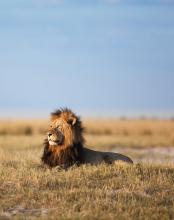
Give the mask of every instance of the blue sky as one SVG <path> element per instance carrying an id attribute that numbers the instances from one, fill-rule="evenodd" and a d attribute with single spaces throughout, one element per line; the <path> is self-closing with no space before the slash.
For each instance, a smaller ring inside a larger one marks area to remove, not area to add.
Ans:
<path id="1" fill-rule="evenodd" d="M 127 114 L 133 110 L 140 114 L 148 112 L 174 112 L 174 5 L 164 2 L 157 4 L 139 4 L 132 4 L 128 1 L 123 1 L 124 4 L 109 0 L 83 1 L 83 4 L 79 1 L 33 0 L 29 1 L 15 0 L 11 2 L 0 0 L 0 75 L 1 79 L 0 94 L 0 113 L 2 118 L 8 111 L 8 115 L 24 111 L 33 112 L 39 111 L 48 112 L 60 106 L 67 106 L 81 112 L 88 112 L 97 114 L 103 112 L 110 114 L 117 111 Z M 152 3 L 161 2 L 156 0 Z"/>

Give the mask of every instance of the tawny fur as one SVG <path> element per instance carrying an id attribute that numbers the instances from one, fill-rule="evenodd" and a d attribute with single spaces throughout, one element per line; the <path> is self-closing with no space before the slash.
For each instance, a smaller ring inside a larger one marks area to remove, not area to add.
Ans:
<path id="1" fill-rule="evenodd" d="M 80 118 L 75 115 L 71 110 L 67 109 L 60 109 L 51 114 L 51 119 L 50 128 L 48 131 L 48 137 L 44 143 L 44 150 L 42 158 L 43 163 L 48 165 L 50 167 L 60 166 L 62 168 L 66 169 L 71 166 L 75 165 L 86 164 L 98 164 L 103 162 L 108 163 L 112 163 L 116 161 L 122 161 L 128 163 L 133 163 L 129 157 L 119 154 L 115 153 L 107 152 L 94 151 L 84 147 L 84 143 L 83 130 L 82 124 Z"/>

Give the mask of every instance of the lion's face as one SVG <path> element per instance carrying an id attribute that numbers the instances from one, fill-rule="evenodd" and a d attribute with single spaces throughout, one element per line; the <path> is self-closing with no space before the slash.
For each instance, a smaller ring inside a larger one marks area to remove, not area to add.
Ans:
<path id="1" fill-rule="evenodd" d="M 55 128 L 51 129 L 50 129 L 47 134 L 48 140 L 50 145 L 59 145 L 63 144 L 64 138 L 64 136 L 62 132 Z"/>
<path id="2" fill-rule="evenodd" d="M 69 146 L 78 141 L 79 137 L 79 132 L 78 125 L 76 125 L 78 119 L 72 112 L 68 112 L 64 111 L 66 112 L 61 112 L 61 113 L 56 115 L 53 114 L 51 119 L 50 128 L 48 131 L 47 136 L 49 144 L 52 145 L 59 147 L 60 146 Z"/>

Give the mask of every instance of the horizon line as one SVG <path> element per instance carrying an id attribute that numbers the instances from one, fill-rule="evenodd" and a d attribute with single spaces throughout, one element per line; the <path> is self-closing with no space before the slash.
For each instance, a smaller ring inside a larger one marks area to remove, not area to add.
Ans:
<path id="1" fill-rule="evenodd" d="M 129 118 L 144 118 L 169 119 L 173 119 L 174 117 L 174 110 L 134 110 L 128 109 L 130 110 L 120 109 L 100 109 L 92 108 L 88 110 L 83 108 L 69 108 L 73 111 L 78 115 L 85 118 Z M 49 109 L 1 109 L 0 112 L 0 119 L 42 119 L 46 118 L 45 119 L 49 117 L 51 112 L 52 112 L 57 108 L 55 108 L 51 110 Z"/>

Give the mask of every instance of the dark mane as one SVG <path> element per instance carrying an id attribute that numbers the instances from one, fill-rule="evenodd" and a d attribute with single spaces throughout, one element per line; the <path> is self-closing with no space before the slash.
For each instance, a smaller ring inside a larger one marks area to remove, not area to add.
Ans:
<path id="1" fill-rule="evenodd" d="M 68 113 L 69 112 L 70 114 L 71 110 L 65 107 L 66 108 L 60 108 L 51 113 L 51 116 L 55 116 L 59 117 L 60 116 L 62 112 L 67 112 Z"/>
<path id="2" fill-rule="evenodd" d="M 82 159 L 83 145 L 80 143 L 76 144 L 73 146 L 66 148 L 68 149 L 63 149 L 57 154 L 51 149 L 50 149 L 48 140 L 46 139 L 44 143 L 44 151 L 43 155 L 41 159 L 43 163 L 47 164 L 48 166 L 53 167 L 58 166 L 64 169 L 66 169 L 71 166 L 74 165 L 79 165 L 82 163 Z"/>

